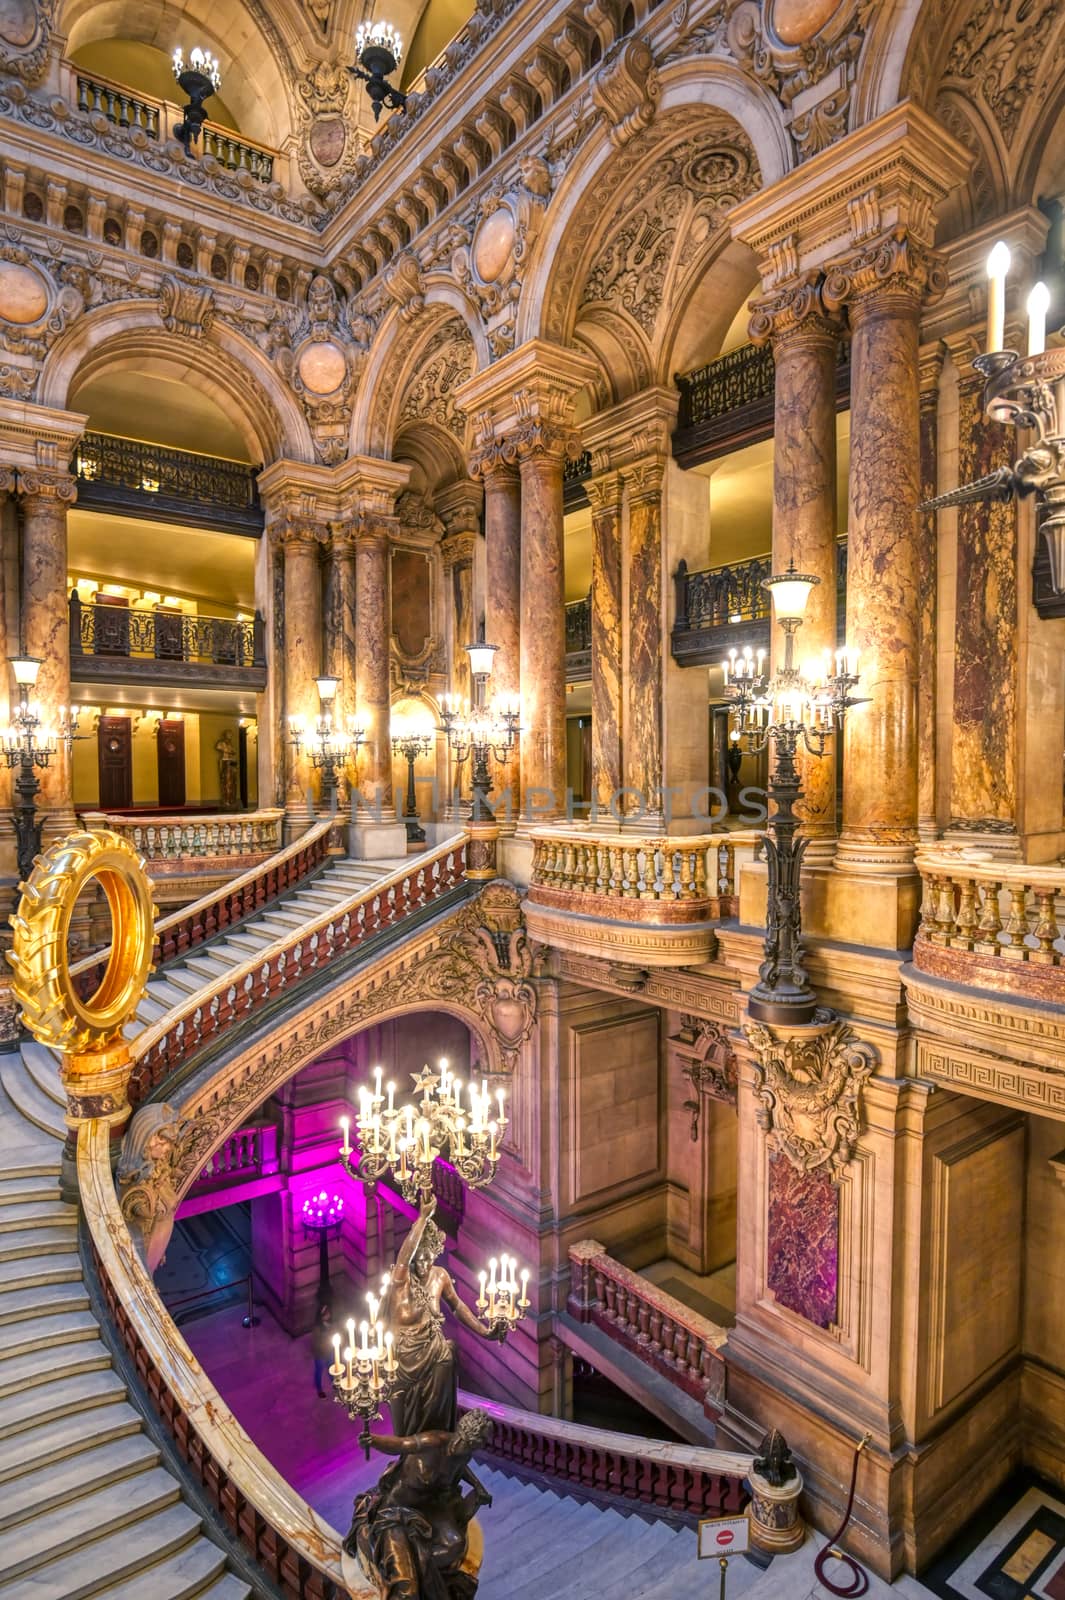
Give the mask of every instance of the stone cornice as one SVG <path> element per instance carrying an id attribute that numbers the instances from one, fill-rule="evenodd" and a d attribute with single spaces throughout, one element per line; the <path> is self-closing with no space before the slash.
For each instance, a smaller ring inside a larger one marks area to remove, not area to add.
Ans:
<path id="1" fill-rule="evenodd" d="M 628 467 L 648 459 L 665 461 L 671 453 L 671 436 L 676 424 L 679 396 L 675 389 L 656 387 L 642 392 L 605 411 L 599 413 L 581 426 L 583 445 L 591 452 L 594 472 L 598 474 Z"/>
<path id="2" fill-rule="evenodd" d="M 573 404 L 578 391 L 594 380 L 599 368 L 582 352 L 531 339 L 454 390 L 455 405 L 471 419 L 476 453 L 490 452 L 495 444 L 511 435 L 516 440 L 536 428 L 554 431 L 572 430 Z"/>
<path id="3" fill-rule="evenodd" d="M 412 469 L 410 465 L 358 455 L 332 467 L 283 459 L 272 463 L 258 477 L 259 492 L 265 506 L 268 526 L 277 521 L 312 521 L 322 524 L 348 521 L 363 513 L 387 517 L 393 515 L 396 499 L 408 483 Z"/>
<path id="4" fill-rule="evenodd" d="M 21 470 L 65 470 L 89 420 L 87 415 L 62 411 L 21 400 L 0 398 L 0 448 L 5 464 Z"/>
<path id="5" fill-rule="evenodd" d="M 935 206 L 968 175 L 973 159 L 970 153 L 924 110 L 908 100 L 806 161 L 800 168 L 733 208 L 729 218 L 732 236 L 750 245 L 758 255 L 765 291 L 794 278 L 798 272 L 819 269 L 828 261 L 901 227 L 921 244 L 932 244 Z"/>

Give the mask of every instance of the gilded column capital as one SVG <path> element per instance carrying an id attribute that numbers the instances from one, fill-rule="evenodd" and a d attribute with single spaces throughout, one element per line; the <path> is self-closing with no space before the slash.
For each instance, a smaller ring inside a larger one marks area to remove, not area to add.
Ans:
<path id="1" fill-rule="evenodd" d="M 587 480 L 584 485 L 591 507 L 593 518 L 601 514 L 617 514 L 620 510 L 622 495 L 622 478 L 620 472 L 614 471 Z"/>
<path id="2" fill-rule="evenodd" d="M 798 342 L 837 345 L 843 325 L 838 310 L 827 310 L 822 297 L 821 273 L 814 271 L 801 274 L 758 299 L 750 302 L 751 316 L 748 326 L 749 338 L 757 345 L 772 343 L 774 347 Z"/>
<path id="3" fill-rule="evenodd" d="M 919 311 L 921 307 L 942 297 L 947 290 L 948 276 L 945 256 L 917 239 L 906 227 L 898 227 L 861 245 L 849 255 L 826 267 L 821 296 L 827 309 L 832 310 L 848 307 L 852 316 L 892 300 L 901 308 Z"/>
<path id="4" fill-rule="evenodd" d="M 666 462 L 664 458 L 654 457 L 635 462 L 623 469 L 622 476 L 629 499 L 630 505 L 655 504 L 659 503 L 666 470 Z"/>
<path id="5" fill-rule="evenodd" d="M 457 531 L 447 534 L 440 542 L 440 549 L 445 572 L 450 574 L 454 571 L 472 566 L 477 543 L 478 535 L 471 531 Z"/>
<path id="6" fill-rule="evenodd" d="M 23 499 L 34 499 L 70 505 L 75 502 L 77 495 L 77 484 L 73 475 L 63 469 L 39 468 L 17 468 L 17 491 Z"/>

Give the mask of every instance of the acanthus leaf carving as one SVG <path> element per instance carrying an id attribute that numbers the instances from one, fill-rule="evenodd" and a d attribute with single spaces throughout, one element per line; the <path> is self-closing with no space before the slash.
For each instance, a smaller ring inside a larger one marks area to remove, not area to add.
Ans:
<path id="1" fill-rule="evenodd" d="M 305 307 L 280 305 L 266 327 L 258 333 L 257 342 L 301 404 L 312 431 L 317 458 L 325 465 L 334 465 L 345 459 L 353 402 L 375 327 L 369 318 L 343 306 L 332 282 L 320 273 L 310 278 Z"/>
<path id="2" fill-rule="evenodd" d="M 167 1103 L 147 1104 L 135 1112 L 125 1133 L 116 1174 L 121 1211 L 139 1252 L 150 1274 L 163 1262 L 172 1231 L 179 1195 L 178 1180 L 179 1158 L 183 1140 L 188 1137 L 189 1123 Z"/>
<path id="3" fill-rule="evenodd" d="M 161 320 L 169 332 L 197 339 L 210 329 L 215 313 L 214 291 L 197 281 L 181 279 L 172 274 L 168 274 L 161 279 L 159 294 L 159 308 Z"/>
<path id="4" fill-rule="evenodd" d="M 649 126 L 654 116 L 660 92 L 658 77 L 650 47 L 643 38 L 620 40 L 611 50 L 599 68 L 592 82 L 592 96 L 595 103 L 603 112 L 610 126 L 610 138 L 620 148 L 637 134 Z"/>
<path id="5" fill-rule="evenodd" d="M 837 1181 L 854 1155 L 861 1128 L 860 1109 L 862 1087 L 877 1066 L 877 1052 L 872 1045 L 859 1041 L 851 1025 L 824 1009 L 817 1011 L 813 1024 L 780 1036 L 762 1023 L 750 1020 L 743 1027 L 754 1053 L 754 1092 L 759 1103 L 757 1123 L 767 1133 L 771 1147 L 783 1154 L 797 1170 L 810 1172 L 826 1166 Z"/>

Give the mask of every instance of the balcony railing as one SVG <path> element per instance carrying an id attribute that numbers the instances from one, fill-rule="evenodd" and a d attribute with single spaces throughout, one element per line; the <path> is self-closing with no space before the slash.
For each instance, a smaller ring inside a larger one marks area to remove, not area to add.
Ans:
<path id="1" fill-rule="evenodd" d="M 533 835 L 534 851 L 530 898 L 620 920 L 683 922 L 715 920 L 737 913 L 736 856 L 747 852 L 752 855 L 760 836 L 752 831 L 712 835 L 643 838 L 614 831 L 547 829 Z"/>
<path id="2" fill-rule="evenodd" d="M 566 678 L 571 682 L 585 681 L 591 676 L 591 593 L 583 599 L 566 605 L 565 618 Z"/>
<path id="3" fill-rule="evenodd" d="M 180 681 L 200 676 L 218 686 L 265 687 L 266 670 L 264 623 L 258 611 L 252 621 L 156 610 L 135 610 L 125 606 L 82 602 L 75 590 L 69 600 L 70 647 L 74 679 Z"/>
<path id="4" fill-rule="evenodd" d="M 681 665 L 717 665 L 731 648 L 769 649 L 771 614 L 769 596 L 762 584 L 772 571 L 772 559 L 767 554 L 742 562 L 691 572 L 682 558 L 674 574 L 675 614 L 671 642 L 673 658 Z M 846 634 L 847 541 L 837 540 L 837 639 L 842 644 Z"/>
<path id="5" fill-rule="evenodd" d="M 728 1332 L 611 1258 L 599 1242 L 590 1239 L 573 1245 L 569 1251 L 571 1286 L 566 1310 L 580 1323 L 593 1323 L 703 1404 L 707 1415 L 717 1416 L 724 1395 L 725 1367 L 722 1351 Z"/>
<path id="6" fill-rule="evenodd" d="M 680 465 L 687 468 L 773 435 L 775 368 L 771 347 L 746 344 L 691 372 L 675 377 L 680 394 L 677 425 L 674 435 L 674 453 Z M 849 395 L 849 370 L 846 347 L 841 344 L 836 380 L 836 406 L 846 406 Z"/>
<path id="7" fill-rule="evenodd" d="M 183 109 L 171 103 L 138 94 L 127 87 L 96 75 L 90 76 L 76 70 L 77 104 L 81 112 L 102 114 L 108 121 L 123 129 L 141 129 L 148 138 L 157 139 L 173 136 L 173 129 L 183 116 Z M 272 180 L 275 155 L 268 147 L 238 137 L 229 129 L 208 119 L 202 129 L 202 150 L 231 171 L 245 171 L 264 185 Z"/>
<path id="8" fill-rule="evenodd" d="M 256 484 L 256 469 L 246 464 L 108 434 L 89 432 L 84 435 L 75 452 L 74 470 L 77 477 L 79 506 L 122 514 L 171 520 L 187 525 L 257 535 L 263 530 L 263 515 Z"/>
<path id="9" fill-rule="evenodd" d="M 284 813 L 282 809 L 266 809 L 252 813 L 136 818 L 127 815 L 83 812 L 82 821 L 90 831 L 103 829 L 120 834 L 144 859 L 153 878 L 214 870 L 237 861 L 243 869 L 265 861 L 281 849 L 281 830 Z"/>
<path id="10" fill-rule="evenodd" d="M 912 955 L 915 969 L 950 981 L 1064 1004 L 1065 996 L 1065 870 L 1060 864 L 1024 865 L 974 858 L 974 853 L 937 846 L 917 854 L 923 885 L 922 916 Z"/>
<path id="11" fill-rule="evenodd" d="M 231 1134 L 209 1158 L 203 1170 L 190 1191 L 192 1196 L 228 1188 L 233 1183 L 271 1176 L 279 1172 L 279 1128 L 273 1121 L 247 1125 Z"/>

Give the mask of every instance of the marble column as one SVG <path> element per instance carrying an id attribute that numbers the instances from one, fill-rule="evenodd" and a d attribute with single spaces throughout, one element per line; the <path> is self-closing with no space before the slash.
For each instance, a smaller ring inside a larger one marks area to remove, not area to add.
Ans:
<path id="1" fill-rule="evenodd" d="M 373 820 L 393 821 L 396 816 L 392 788 L 392 760 L 390 726 L 390 651 L 391 629 L 389 521 L 385 518 L 368 512 L 359 517 L 356 534 L 356 681 L 358 706 L 366 728 L 366 739 L 359 756 L 359 790 Z"/>
<path id="2" fill-rule="evenodd" d="M 844 823 L 836 864 L 845 871 L 911 875 L 917 835 L 918 508 L 921 492 L 919 416 L 919 322 L 921 306 L 929 291 L 942 291 L 946 277 L 939 258 L 900 228 L 827 271 L 823 295 L 829 309 L 848 304 L 852 331 L 847 643 L 860 651 L 861 694 L 870 702 L 850 713 L 845 720 Z"/>
<path id="3" fill-rule="evenodd" d="M 322 670 L 322 626 L 318 528 L 313 522 L 286 521 L 273 530 L 273 536 L 284 557 L 284 733 L 287 742 L 293 717 L 301 720 L 308 735 L 299 754 L 288 744 L 285 832 L 288 838 L 298 837 L 314 819 L 314 778 L 308 741 L 320 709 L 315 680 Z"/>
<path id="4" fill-rule="evenodd" d="M 623 783 L 622 762 L 622 483 L 619 473 L 591 480 L 586 486 L 592 510 L 591 663 L 593 792 L 596 810 L 608 821 Z"/>
<path id="5" fill-rule="evenodd" d="M 472 702 L 472 686 L 467 645 L 476 639 L 473 599 L 474 562 L 477 534 L 473 532 L 449 532 L 441 542 L 441 554 L 448 593 L 450 656 L 448 677 L 450 692 L 465 702 Z M 462 765 L 454 764 L 451 781 L 453 792 L 448 794 L 448 815 L 458 824 L 462 803 L 472 795 L 469 760 Z M 498 687 L 490 679 L 489 695 Z"/>
<path id="6" fill-rule="evenodd" d="M 665 463 L 651 458 L 624 469 L 623 478 L 628 504 L 629 635 L 625 701 L 625 782 L 631 793 L 626 796 L 626 821 L 638 830 L 663 827 L 662 707 L 663 703 L 662 582 L 662 493 Z"/>
<path id="7" fill-rule="evenodd" d="M 69 636 L 67 514 L 76 497 L 76 482 L 66 470 L 24 469 L 17 472 L 22 512 L 22 650 L 42 661 L 32 698 L 40 701 L 46 722 L 58 715 L 59 707 L 70 707 L 71 683 Z M 42 842 L 45 846 L 70 832 L 75 825 L 70 747 L 61 741 L 49 767 L 39 774 L 41 787 L 37 805 L 43 820 Z"/>
<path id="8" fill-rule="evenodd" d="M 537 420 L 527 424 L 516 434 L 521 477 L 521 614 L 520 685 L 522 708 L 521 770 L 522 820 L 530 825 L 565 814 L 567 781 L 566 724 L 563 475 L 565 461 L 577 448 L 574 434 L 549 422 Z"/>
<path id="9" fill-rule="evenodd" d="M 995 501 L 963 505 L 957 511 L 957 558 L 949 836 L 962 836 L 1002 853 L 1020 856 L 1017 829 L 1017 634 L 1018 620 L 1016 503 Z M 987 421 L 983 413 L 983 381 L 968 359 L 982 347 L 977 338 L 969 338 L 958 352 L 958 482 L 969 482 L 1012 462 L 1015 452 L 1013 430 Z"/>
<path id="10" fill-rule="evenodd" d="M 820 580 L 810 593 L 802 626 L 796 637 L 798 663 L 835 651 L 837 643 L 836 414 L 835 386 L 840 334 L 840 319 L 825 312 L 817 286 L 817 274 L 810 273 L 758 303 L 749 328 L 755 343 L 771 341 L 775 368 L 774 415 L 774 492 L 772 558 L 774 572 L 784 571 L 792 561 L 797 570 Z M 796 808 L 807 842 L 805 865 L 831 862 L 836 850 L 836 737 L 822 757 L 800 752 L 799 767 L 803 796 Z M 771 631 L 773 667 L 782 663 L 783 632 L 774 625 Z"/>
<path id="11" fill-rule="evenodd" d="M 521 479 L 511 451 L 497 442 L 490 443 L 470 460 L 470 474 L 482 480 L 484 492 L 484 527 L 486 566 L 485 599 L 485 638 L 498 647 L 493 667 L 492 689 L 494 693 L 511 700 L 520 694 L 521 623 Z M 497 816 L 505 833 L 513 831 L 515 819 L 520 815 L 520 735 L 519 746 L 497 770 L 496 789 L 509 792 L 509 804 L 497 808 Z"/>
<path id="12" fill-rule="evenodd" d="M 918 749 L 919 753 L 917 829 L 921 844 L 938 839 L 936 756 L 937 734 L 936 720 L 938 655 L 938 513 L 924 513 L 920 530 L 918 578 L 919 585 L 918 678 Z M 938 492 L 938 417 L 939 381 L 944 359 L 943 347 L 939 342 L 921 353 L 920 382 L 921 498 L 931 499 Z"/>

